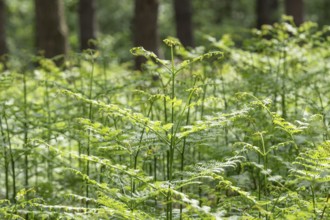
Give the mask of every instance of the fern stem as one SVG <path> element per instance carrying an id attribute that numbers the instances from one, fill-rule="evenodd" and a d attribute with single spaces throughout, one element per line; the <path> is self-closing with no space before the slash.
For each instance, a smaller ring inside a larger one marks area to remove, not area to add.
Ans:
<path id="1" fill-rule="evenodd" d="M 329 202 L 330 198 L 330 193 L 329 193 L 326 200 L 326 203 L 322 211 L 321 218 L 320 219 L 322 220 L 324 218 L 324 214 L 327 208 L 327 203 Z"/>
<path id="2" fill-rule="evenodd" d="M 287 116 L 286 105 L 286 77 L 285 73 L 287 73 L 286 61 L 286 57 L 287 55 L 285 50 L 283 50 L 283 56 L 282 58 L 284 59 L 283 64 L 283 72 L 282 77 L 281 94 L 281 100 L 282 116 L 285 120 Z"/>
<path id="3" fill-rule="evenodd" d="M 24 70 L 23 77 L 23 91 L 24 105 L 23 109 L 24 117 L 24 121 L 23 125 L 24 131 L 24 144 L 23 142 L 24 150 L 24 165 L 25 183 L 25 187 L 27 188 L 29 184 L 28 179 L 29 181 L 28 165 L 29 167 L 28 149 L 27 150 L 28 144 L 28 122 L 27 103 L 27 84 L 26 77 L 26 73 Z"/>
<path id="4" fill-rule="evenodd" d="M 9 198 L 9 167 L 8 154 L 7 150 L 8 144 L 6 142 L 5 138 L 5 134 L 4 129 L 2 125 L 2 117 L 0 117 L 0 128 L 2 140 L 3 146 L 4 163 L 5 173 L 5 192 L 7 201 Z M 3 108 L 5 108 L 4 106 L 3 104 Z"/>
<path id="5" fill-rule="evenodd" d="M 12 175 L 12 181 L 13 183 L 12 188 L 13 190 L 12 199 L 15 203 L 16 199 L 16 175 L 15 162 L 13 153 L 12 149 L 10 133 L 8 122 L 5 109 L 4 110 L 3 115 L 6 127 L 7 139 L 9 149 L 10 159 Z"/>
<path id="6" fill-rule="evenodd" d="M 206 77 L 203 80 L 203 90 L 202 101 L 201 108 L 200 119 L 202 120 L 204 115 L 205 101 L 207 90 L 208 87 L 206 81 L 207 80 Z M 202 206 L 202 188 L 199 184 L 198 190 L 199 200 L 199 206 Z M 198 158 L 198 162 L 202 161 L 200 160 L 202 159 L 200 146 L 198 146 L 198 153 L 197 151 Z M 206 69 L 204 64 L 204 70 L 203 68 L 204 74 L 206 74 Z"/>
<path id="7" fill-rule="evenodd" d="M 172 45 L 171 47 L 171 97 L 172 101 L 171 106 L 171 122 L 173 125 L 171 129 L 171 135 L 170 146 L 168 154 L 168 159 L 169 167 L 168 165 L 169 173 L 168 179 L 169 183 L 169 189 L 167 197 L 168 208 L 167 213 L 168 211 L 168 219 L 172 220 L 173 216 L 172 198 L 170 189 L 172 180 L 173 170 L 174 150 L 175 143 L 174 124 L 174 103 L 173 101 L 175 97 L 175 77 L 176 71 L 175 73 L 174 56 L 174 49 Z"/>
<path id="8" fill-rule="evenodd" d="M 173 101 L 175 97 L 175 72 L 174 61 L 174 57 L 173 46 L 171 46 L 171 60 L 172 64 L 171 73 L 171 97 L 172 101 L 171 106 L 171 123 L 174 124 L 174 101 Z M 174 132 L 174 126 L 172 126 L 171 131 L 170 151 L 170 172 L 169 181 L 172 181 L 172 174 L 174 154 L 174 148 L 175 142 L 174 144 L 175 139 Z"/>
<path id="9" fill-rule="evenodd" d="M 263 152 L 263 156 L 264 168 L 267 173 L 268 167 L 268 160 L 267 151 L 264 140 L 263 134 L 261 132 L 259 133 L 261 140 L 262 148 Z M 267 196 L 267 189 L 268 191 L 267 186 L 268 182 L 267 181 L 267 174 L 265 174 L 264 177 L 264 195 Z M 268 206 L 266 203 L 266 211 L 268 210 Z M 266 220 L 268 219 L 268 216 L 266 216 Z"/>
<path id="10" fill-rule="evenodd" d="M 318 96 L 318 97 L 320 104 L 322 119 L 323 124 L 325 131 L 324 135 L 323 133 L 324 138 L 324 142 L 326 140 L 328 140 L 328 128 L 326 119 L 326 115 L 325 112 L 326 112 L 323 102 L 323 100 L 321 92 L 320 93 L 319 88 L 315 83 L 314 88 L 315 90 Z"/>
<path id="11" fill-rule="evenodd" d="M 184 168 L 185 153 L 186 143 L 186 136 L 183 141 L 183 144 L 181 154 L 181 164 L 180 171 L 183 172 Z M 186 125 L 190 124 L 189 123 L 190 117 L 190 112 L 191 108 L 190 105 L 192 100 L 193 90 L 192 90 L 189 95 L 188 100 L 188 109 L 186 117 Z M 180 204 L 180 220 L 182 219 L 182 216 L 183 206 L 184 205 Z M 197 79 L 196 81 L 196 77 L 193 84 L 193 88 L 195 86 Z M 181 187 L 180 190 L 181 194 L 183 191 L 183 187 Z M 183 176 L 181 176 L 181 180 L 183 180 Z"/>
<path id="12" fill-rule="evenodd" d="M 94 72 L 94 62 L 93 53 L 94 52 L 90 51 L 92 59 L 91 60 L 91 72 L 89 78 L 90 79 L 89 84 L 89 94 L 88 96 L 90 100 L 92 99 L 93 91 Z M 90 138 L 91 134 L 91 130 L 89 128 L 88 132 L 87 149 L 87 156 L 90 156 L 90 142 L 91 142 Z M 89 103 L 88 118 L 91 122 L 93 118 L 92 117 L 93 106 L 92 102 Z M 90 172 L 90 167 L 89 160 L 87 160 L 86 169 L 86 174 L 89 178 Z M 88 199 L 89 195 L 89 185 L 87 181 L 86 183 L 86 196 Z M 88 202 L 86 199 L 86 208 L 88 208 Z"/>
<path id="13" fill-rule="evenodd" d="M 135 171 L 137 168 L 138 157 L 141 149 L 141 146 L 143 138 L 146 128 L 145 126 L 142 131 L 139 139 L 139 143 L 136 154 L 134 156 L 134 163 L 133 167 Z M 153 102 L 151 102 L 147 115 L 147 117 L 149 117 L 151 113 L 153 106 Z M 135 186 L 135 182 L 133 179 L 132 192 L 135 193 L 135 189 L 136 185 Z"/>
<path id="14" fill-rule="evenodd" d="M 222 95 L 224 103 L 224 109 L 226 113 L 228 110 L 228 102 L 226 97 L 226 93 L 224 80 L 222 72 L 222 69 L 220 69 L 220 75 Z M 227 146 L 229 145 L 228 130 L 227 126 L 224 126 L 225 140 L 225 145 Z M 216 90 L 216 85 L 215 87 L 214 85 L 214 90 L 215 90 Z M 216 91 L 215 91 L 214 92 L 214 97 L 216 93 Z M 215 85 L 215 82 L 214 84 Z"/>
<path id="15" fill-rule="evenodd" d="M 261 182 L 260 169 L 257 173 L 258 181 L 258 199 L 260 202 L 261 198 Z M 261 162 L 261 157 L 259 153 L 258 154 L 258 164 L 262 163 Z M 261 213 L 259 210 L 259 218 L 261 218 Z"/>
<path id="16" fill-rule="evenodd" d="M 313 210 L 313 211 L 316 217 L 317 214 L 316 209 L 316 199 L 314 187 L 312 184 L 310 187 L 311 188 L 312 196 Z"/>
<path id="17" fill-rule="evenodd" d="M 45 101 L 47 116 L 47 142 L 50 143 L 51 135 L 51 119 L 50 104 L 49 89 L 48 80 L 48 75 L 46 72 L 45 89 Z M 52 180 L 52 162 L 51 153 L 48 149 L 47 169 L 47 176 L 48 182 L 51 182 Z"/>

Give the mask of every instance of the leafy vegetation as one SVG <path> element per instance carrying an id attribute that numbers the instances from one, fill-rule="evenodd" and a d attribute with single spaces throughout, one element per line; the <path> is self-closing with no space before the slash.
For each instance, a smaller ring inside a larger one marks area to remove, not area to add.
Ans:
<path id="1" fill-rule="evenodd" d="M 244 41 L 243 46 L 236 46 L 229 35 L 225 35 L 219 40 L 209 36 L 205 38 L 209 44 L 188 51 L 183 48 L 178 40 L 171 38 L 164 40 L 169 56 L 168 60 L 159 58 L 154 54 L 141 48 L 132 48 L 131 54 L 148 58 L 143 74 L 131 71 L 128 67 L 111 61 L 100 43 L 99 51 L 88 50 L 84 53 L 70 56 L 64 68 L 57 67 L 54 61 L 40 57 L 13 59 L 0 78 L 0 100 L 1 186 L 0 215 L 1 219 L 329 219 L 329 207 L 330 167 L 329 112 L 330 103 L 329 96 L 329 27 L 320 28 L 314 23 L 308 22 L 299 27 L 294 26 L 289 17 L 282 22 L 253 31 L 253 37 Z"/>

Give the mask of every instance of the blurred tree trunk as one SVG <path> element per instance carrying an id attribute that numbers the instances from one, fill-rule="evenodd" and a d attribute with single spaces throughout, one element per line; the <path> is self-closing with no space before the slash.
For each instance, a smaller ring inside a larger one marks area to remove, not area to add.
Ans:
<path id="1" fill-rule="evenodd" d="M 295 24 L 298 26 L 302 24 L 304 20 L 304 4 L 303 0 L 285 0 L 285 11 L 287 15 L 289 15 L 293 16 Z"/>
<path id="2" fill-rule="evenodd" d="M 277 19 L 278 4 L 278 0 L 257 0 L 256 5 L 257 24 L 257 28 L 260 29 L 262 25 L 267 24 L 273 24 Z"/>
<path id="3" fill-rule="evenodd" d="M 186 47 L 188 46 L 193 47 L 194 45 L 193 33 L 192 16 L 192 1 L 190 0 L 173 0 L 175 16 L 176 30 L 176 32 L 177 36 L 182 44 Z"/>
<path id="4" fill-rule="evenodd" d="M 91 40 L 96 39 L 96 1 L 94 0 L 80 0 L 79 5 L 79 15 L 80 35 L 80 49 L 82 50 L 89 49 L 87 48 L 95 49 L 95 44 L 94 44 L 88 41 Z"/>
<path id="5" fill-rule="evenodd" d="M 45 57 L 50 58 L 59 55 L 66 55 L 68 50 L 67 29 L 66 21 L 65 20 L 63 0 L 35 0 L 36 22 L 36 44 L 38 51 L 42 53 Z"/>
<path id="6" fill-rule="evenodd" d="M 329 25 L 330 23 L 330 1 L 328 0 L 323 0 L 323 10 L 322 15 L 323 13 L 322 20 L 321 24 L 325 25 Z"/>
<path id="7" fill-rule="evenodd" d="M 141 46 L 148 50 L 153 52 L 157 55 L 159 55 L 159 44 L 158 21 L 158 7 L 159 5 L 158 0 L 135 0 L 134 17 L 134 46 Z M 142 57 L 136 57 L 135 62 L 135 68 L 141 71 L 141 66 L 146 60 Z"/>
<path id="8" fill-rule="evenodd" d="M 6 14 L 5 4 L 4 0 L 0 0 L 0 62 L 6 61 L 4 60 L 6 59 L 1 56 L 6 55 L 4 54 L 8 53 L 8 50 L 6 42 L 5 26 L 6 18 Z"/>

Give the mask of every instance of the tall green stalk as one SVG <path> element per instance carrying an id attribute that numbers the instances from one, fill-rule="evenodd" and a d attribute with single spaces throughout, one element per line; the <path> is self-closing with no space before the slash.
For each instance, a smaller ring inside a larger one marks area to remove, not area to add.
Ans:
<path id="1" fill-rule="evenodd" d="M 139 140 L 139 144 L 136 152 L 133 159 L 133 164 L 134 162 L 133 167 L 135 171 L 137 169 L 138 157 L 140 153 L 142 142 L 145 132 L 146 128 L 144 127 L 141 133 Z M 147 117 L 149 117 L 151 113 L 153 105 L 153 102 L 151 102 L 150 105 L 147 115 Z M 134 180 L 132 180 L 132 193 L 136 193 L 135 192 L 136 185 Z"/>
<path id="2" fill-rule="evenodd" d="M 202 120 L 204 115 L 205 104 L 205 100 L 208 87 L 206 81 L 207 81 L 206 74 L 206 70 L 205 65 L 203 68 L 204 76 L 202 80 L 203 82 L 203 89 L 202 100 L 200 116 L 200 120 Z M 198 187 L 199 201 L 199 205 L 202 206 L 202 187 L 200 186 Z M 200 162 L 202 158 L 200 146 L 198 146 L 197 155 L 198 159 L 197 157 L 198 162 Z"/>
<path id="3" fill-rule="evenodd" d="M 267 172 L 268 168 L 268 157 L 267 150 L 265 145 L 264 138 L 262 132 L 259 132 L 260 138 L 261 138 L 261 142 L 263 157 L 264 168 Z M 266 191 L 268 191 L 267 187 L 268 183 L 266 173 L 264 176 L 264 196 L 266 197 L 268 192 Z M 266 211 L 268 210 L 268 206 L 266 203 Z M 266 220 L 268 220 L 268 216 L 266 216 Z M 260 182 L 259 184 L 259 188 L 261 188 L 260 186 Z M 260 191 L 259 192 L 260 194 Z M 260 201 L 260 198 L 259 199 Z"/>
<path id="4" fill-rule="evenodd" d="M 92 66 L 91 72 L 89 78 L 89 91 L 88 98 L 91 99 L 92 99 L 93 91 L 94 71 L 94 61 L 95 63 L 92 50 L 90 55 L 91 57 L 91 68 Z M 91 130 L 88 130 L 87 150 L 87 156 L 90 156 L 90 144 L 91 140 L 90 139 L 91 134 Z M 92 116 L 93 106 L 91 101 L 89 104 L 88 114 L 88 118 L 91 122 L 93 118 Z M 87 160 L 86 169 L 86 174 L 89 178 L 90 172 L 90 165 L 89 160 Z M 86 190 L 85 188 L 86 197 L 89 197 L 89 189 L 88 182 L 86 182 Z M 88 209 L 88 201 L 86 201 L 86 206 Z"/>
<path id="5" fill-rule="evenodd" d="M 28 153 L 29 153 L 28 146 L 28 121 L 27 102 L 27 84 L 26 73 L 24 70 L 23 75 L 23 95 L 24 103 L 23 107 L 24 121 L 23 123 L 24 135 L 23 145 L 24 149 L 24 165 L 25 187 L 28 188 L 29 184 L 29 169 L 28 171 L 29 166 L 29 162 Z"/>
<path id="6" fill-rule="evenodd" d="M 223 75 L 222 70 L 221 68 L 220 70 L 220 74 L 221 86 L 221 90 L 222 98 L 224 102 L 224 110 L 227 114 L 228 108 L 228 103 L 227 99 L 226 95 L 227 96 L 225 88 L 225 84 Z M 229 145 L 228 130 L 227 126 L 224 126 L 225 140 L 225 145 L 227 146 Z M 215 90 L 213 95 L 215 96 L 216 93 Z M 217 87 L 215 86 L 214 86 L 215 88 Z"/>
<path id="7" fill-rule="evenodd" d="M 173 170 L 174 150 L 175 145 L 174 120 L 174 108 L 175 88 L 175 79 L 176 71 L 175 73 L 174 54 L 174 49 L 172 44 L 171 46 L 171 95 L 171 101 L 172 99 L 171 108 L 171 122 L 173 125 L 171 129 L 171 137 L 169 150 L 168 161 L 168 169 L 169 174 L 168 178 L 169 184 L 169 190 L 170 189 L 173 175 Z M 167 197 L 168 207 L 168 211 L 169 219 L 172 220 L 173 214 L 173 209 L 171 200 L 172 200 L 171 194 L 170 190 L 169 191 Z"/>
<path id="8" fill-rule="evenodd" d="M 287 116 L 286 97 L 286 75 L 285 75 L 288 71 L 287 72 L 286 58 L 287 54 L 285 50 L 284 50 L 282 55 L 283 55 L 282 59 L 283 59 L 282 81 L 281 88 L 281 100 L 282 116 L 285 120 Z"/>
<path id="9" fill-rule="evenodd" d="M 15 203 L 16 199 L 16 173 L 15 164 L 14 155 L 12 149 L 10 133 L 8 122 L 6 114 L 6 111 L 4 107 L 4 109 L 3 116 L 6 127 L 7 141 L 6 141 L 8 145 L 10 158 L 11 167 L 12 179 L 12 191 L 13 189 L 12 199 Z"/>
<path id="10" fill-rule="evenodd" d="M 7 201 L 9 198 L 9 160 L 8 156 L 9 158 L 7 147 L 8 149 L 8 143 L 6 142 L 4 129 L 2 125 L 2 117 L 0 117 L 0 128 L 2 140 L 3 148 L 4 161 L 5 175 L 5 192 Z"/>
<path id="11" fill-rule="evenodd" d="M 47 116 L 47 135 L 46 139 L 47 143 L 50 143 L 52 133 L 51 124 L 51 115 L 50 104 L 49 89 L 47 72 L 46 71 L 45 90 L 45 101 Z M 48 182 L 51 182 L 52 180 L 52 162 L 51 151 L 49 150 L 48 149 L 47 167 L 47 174 Z"/>
<path id="12" fill-rule="evenodd" d="M 180 167 L 180 171 L 183 172 L 184 168 L 185 155 L 186 143 L 186 136 L 183 141 L 183 144 L 182 149 L 180 153 L 180 161 L 181 159 Z M 188 108 L 186 118 L 186 125 L 188 125 L 189 124 L 190 116 L 191 107 L 190 106 L 192 100 L 192 96 L 194 92 L 194 90 L 192 90 L 189 95 L 188 102 Z M 184 205 L 180 204 L 180 219 L 182 219 L 183 206 Z M 183 191 L 183 187 L 181 187 L 180 190 L 181 194 Z M 194 87 L 196 83 L 197 80 L 195 79 L 193 86 Z M 181 182 L 183 179 L 183 177 L 181 177 Z"/>
<path id="13" fill-rule="evenodd" d="M 327 205 L 330 199 L 330 193 L 328 193 L 328 195 L 325 203 L 326 203 L 322 211 L 322 213 L 320 219 L 322 220 L 324 217 L 325 212 L 327 208 Z"/>

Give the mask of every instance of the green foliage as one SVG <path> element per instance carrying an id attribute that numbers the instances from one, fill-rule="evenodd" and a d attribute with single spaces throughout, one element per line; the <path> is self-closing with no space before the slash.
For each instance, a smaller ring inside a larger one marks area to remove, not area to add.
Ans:
<path id="1" fill-rule="evenodd" d="M 262 30 L 253 30 L 253 37 L 246 40 L 243 47 L 237 47 L 228 34 L 219 40 L 208 36 L 209 45 L 187 51 L 176 38 L 167 38 L 164 42 L 169 51 L 170 58 L 161 58 L 142 48 L 131 48 L 131 54 L 148 58 L 142 75 L 121 66 L 108 62 L 107 50 L 92 51 L 70 56 L 65 69 L 58 68 L 52 60 L 37 57 L 32 59 L 37 66 L 30 65 L 26 60 L 10 63 L 10 68 L 0 74 L 0 167 L 1 171 L 0 218 L 9 219 L 329 219 L 329 148 L 329 75 L 328 28 L 320 29 L 313 23 L 308 22 L 300 27 L 295 27 L 289 17 L 282 22 L 271 26 L 264 26 Z"/>

